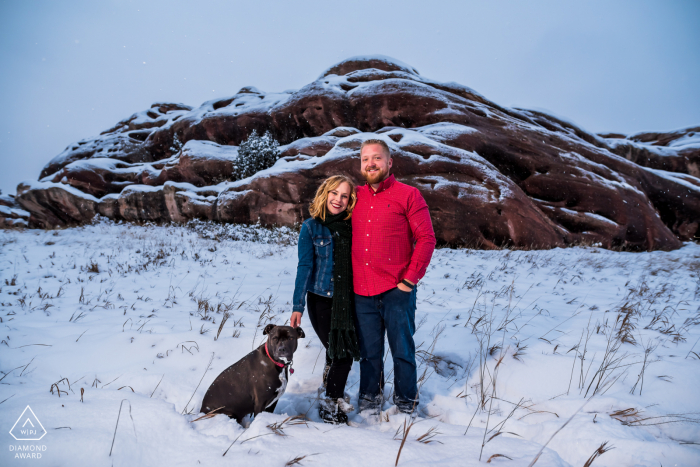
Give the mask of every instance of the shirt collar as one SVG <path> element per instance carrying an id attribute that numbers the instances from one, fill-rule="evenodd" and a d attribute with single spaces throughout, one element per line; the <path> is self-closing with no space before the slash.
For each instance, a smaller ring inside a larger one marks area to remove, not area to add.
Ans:
<path id="1" fill-rule="evenodd" d="M 395 182 L 395 178 L 393 174 L 392 174 L 387 178 L 381 182 L 376 190 L 369 184 L 367 184 L 367 185 L 371 192 L 376 193 L 374 194 L 379 193 L 390 188 L 394 183 Z"/>

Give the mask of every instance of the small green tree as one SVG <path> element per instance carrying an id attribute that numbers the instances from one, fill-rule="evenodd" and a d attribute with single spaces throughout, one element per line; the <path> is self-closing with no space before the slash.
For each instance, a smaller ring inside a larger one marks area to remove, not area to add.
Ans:
<path id="1" fill-rule="evenodd" d="M 175 133 L 173 138 L 173 142 L 171 148 L 170 146 L 170 151 L 174 154 L 175 154 L 179 153 L 182 149 L 183 145 L 179 139 L 177 133 Z"/>
<path id="2" fill-rule="evenodd" d="M 235 179 L 242 179 L 251 176 L 260 171 L 271 167 L 280 158 L 279 144 L 271 135 L 267 130 L 263 136 L 259 136 L 255 130 L 254 130 L 247 139 L 240 144 L 236 163 L 234 167 L 234 175 Z"/>

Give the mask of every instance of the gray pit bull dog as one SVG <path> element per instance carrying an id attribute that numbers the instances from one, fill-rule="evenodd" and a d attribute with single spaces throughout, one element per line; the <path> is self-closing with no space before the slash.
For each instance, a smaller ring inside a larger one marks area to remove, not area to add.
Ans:
<path id="1" fill-rule="evenodd" d="M 301 327 L 279 326 L 268 324 L 262 333 L 269 336 L 265 343 L 222 372 L 209 387 L 202 402 L 201 412 L 208 413 L 216 409 L 216 413 L 225 414 L 241 423 L 245 416 L 251 414 L 255 416 L 263 411 L 273 412 L 277 402 L 285 391 L 294 353 L 297 348 L 297 339 L 306 337 Z"/>

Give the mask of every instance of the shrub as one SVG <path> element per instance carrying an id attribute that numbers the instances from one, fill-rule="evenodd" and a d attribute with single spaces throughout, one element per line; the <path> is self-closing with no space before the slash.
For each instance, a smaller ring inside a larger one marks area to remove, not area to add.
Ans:
<path id="1" fill-rule="evenodd" d="M 234 175 L 235 179 L 241 179 L 249 177 L 262 170 L 269 168 L 276 162 L 280 155 L 279 144 L 271 135 L 268 130 L 263 136 L 259 136 L 255 130 L 245 141 L 240 144 L 237 164 L 234 169 Z"/>

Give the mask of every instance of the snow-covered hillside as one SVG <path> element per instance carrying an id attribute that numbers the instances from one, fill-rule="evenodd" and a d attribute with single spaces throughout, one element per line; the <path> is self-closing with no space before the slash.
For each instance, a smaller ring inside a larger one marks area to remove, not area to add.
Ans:
<path id="1" fill-rule="evenodd" d="M 245 428 L 222 415 L 194 422 L 207 387 L 221 371 L 263 342 L 262 326 L 289 320 L 296 264 L 295 232 L 203 224 L 173 227 L 122 225 L 102 221 L 85 227 L 55 231 L 0 231 L 0 370 L 0 417 L 5 435 L 0 464 L 114 466 L 233 465 L 281 466 L 296 460 L 303 465 L 391 466 L 400 451 L 399 465 L 492 465 L 527 466 L 553 434 L 574 417 L 548 444 L 536 466 L 582 466 L 603 442 L 615 447 L 592 462 L 597 466 L 700 466 L 700 245 L 689 243 L 675 252 L 630 253 L 588 248 L 523 251 L 436 250 L 429 272 L 418 288 L 417 334 L 421 404 L 413 424 L 386 402 L 381 417 L 352 413 L 350 425 L 337 427 L 319 423 L 315 401 L 323 367 L 322 348 L 306 317 L 301 321 L 307 335 L 294 356 L 294 374 L 274 414 L 261 414 Z M 17 442 L 7 433 L 28 404 L 48 432 L 40 442 Z M 18 460 L 12 447 L 24 444 L 46 445 L 40 461 Z M 356 403 L 360 366 L 355 363 L 346 389 Z M 306 415 L 306 424 L 288 416 Z M 387 401 L 393 386 L 387 383 Z"/>

